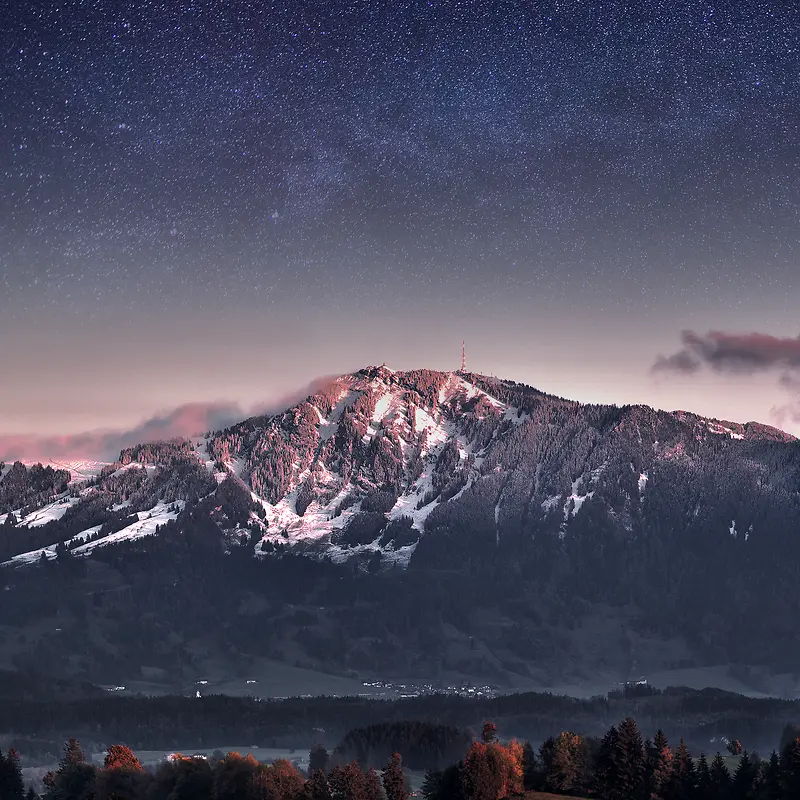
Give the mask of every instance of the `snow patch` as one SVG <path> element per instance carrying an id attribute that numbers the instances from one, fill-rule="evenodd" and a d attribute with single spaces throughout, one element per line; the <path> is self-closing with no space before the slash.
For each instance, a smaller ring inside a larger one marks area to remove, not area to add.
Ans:
<path id="1" fill-rule="evenodd" d="M 648 472 L 644 471 L 639 475 L 638 482 L 638 489 L 640 497 L 640 500 L 643 500 L 643 496 L 649 479 Z"/>

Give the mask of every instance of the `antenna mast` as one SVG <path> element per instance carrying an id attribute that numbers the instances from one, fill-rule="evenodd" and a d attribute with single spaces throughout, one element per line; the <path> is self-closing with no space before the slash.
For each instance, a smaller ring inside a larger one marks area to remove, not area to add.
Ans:
<path id="1" fill-rule="evenodd" d="M 460 372 L 465 374 L 466 370 L 466 364 L 465 343 L 462 339 L 462 344 L 461 365 Z"/>

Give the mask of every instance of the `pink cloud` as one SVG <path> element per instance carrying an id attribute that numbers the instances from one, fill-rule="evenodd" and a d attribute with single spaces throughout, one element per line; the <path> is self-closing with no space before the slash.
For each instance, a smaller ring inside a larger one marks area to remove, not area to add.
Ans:
<path id="1" fill-rule="evenodd" d="M 320 378 L 302 389 L 289 394 L 279 401 L 246 409 L 233 402 L 188 403 L 148 418 L 138 425 L 128 430 L 97 430 L 65 436 L 43 436 L 20 434 L 0 435 L 0 460 L 7 462 L 14 460 L 30 461 L 115 460 L 122 449 L 141 443 L 180 437 L 189 437 L 228 427 L 248 417 L 278 413 L 301 401 L 328 382 L 330 378 Z"/>

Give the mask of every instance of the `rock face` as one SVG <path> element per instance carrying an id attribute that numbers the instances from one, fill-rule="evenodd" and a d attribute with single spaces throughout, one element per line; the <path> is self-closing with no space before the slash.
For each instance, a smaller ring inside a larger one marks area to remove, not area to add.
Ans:
<path id="1" fill-rule="evenodd" d="M 152 612 L 173 637 L 191 615 L 194 634 L 222 614 L 222 606 L 203 605 L 180 581 L 186 570 L 224 595 L 229 648 L 331 668 L 412 669 L 424 676 L 445 668 L 456 674 L 549 674 L 582 660 L 633 675 L 646 664 L 664 667 L 737 662 L 790 670 L 799 651 L 796 576 L 800 560 L 800 444 L 785 433 L 756 423 L 738 424 L 639 406 L 614 407 L 578 404 L 515 383 L 469 373 L 395 372 L 382 365 L 341 377 L 280 415 L 253 418 L 201 438 L 130 447 L 91 480 L 64 485 L 68 475 L 6 467 L 0 489 L 0 559 L 9 567 L 40 564 L 60 556 L 90 556 L 111 586 L 111 567 L 144 608 L 156 603 L 158 581 L 188 605 L 183 618 Z M 248 615 L 255 608 L 271 608 L 269 646 Z M 65 593 L 96 591 L 64 573 L 62 589 Z M 373 657 L 374 636 L 393 639 L 391 648 Z M 128 604 L 114 609 L 116 616 L 129 614 Z"/>
<path id="2" fill-rule="evenodd" d="M 339 561 L 366 554 L 383 568 L 418 561 L 444 568 L 469 556 L 549 536 L 566 548 L 570 540 L 595 536 L 598 548 L 608 536 L 619 543 L 645 535 L 650 528 L 669 526 L 683 535 L 725 536 L 745 542 L 775 514 L 797 520 L 798 446 L 790 436 L 764 425 L 720 422 L 681 412 L 663 413 L 644 407 L 587 406 L 543 394 L 529 387 L 476 375 L 420 371 L 398 373 L 380 366 L 341 378 L 281 416 L 250 420 L 211 437 L 207 446 L 211 457 L 242 479 L 264 505 L 263 522 L 254 520 L 264 540 L 258 551 L 279 544 Z"/>

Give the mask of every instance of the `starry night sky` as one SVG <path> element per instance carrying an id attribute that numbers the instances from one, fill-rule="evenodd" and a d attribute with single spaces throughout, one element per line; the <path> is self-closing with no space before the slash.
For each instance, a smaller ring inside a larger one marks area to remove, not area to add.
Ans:
<path id="1" fill-rule="evenodd" d="M 797 365 L 789 359 L 725 369 L 709 358 L 702 369 L 661 369 L 682 347 L 681 332 L 758 333 L 794 347 L 800 306 L 799 216 L 800 20 L 792 2 L 505 2 L 474 0 L 267 2 L 74 2 L 10 0 L 0 25 L 0 384 L 1 432 L 52 432 L 127 425 L 182 402 L 226 399 L 246 406 L 274 400 L 315 377 L 384 362 L 397 368 L 456 368 L 465 337 L 471 367 L 586 401 L 647 403 L 744 420 L 777 421 L 800 434 Z"/>

